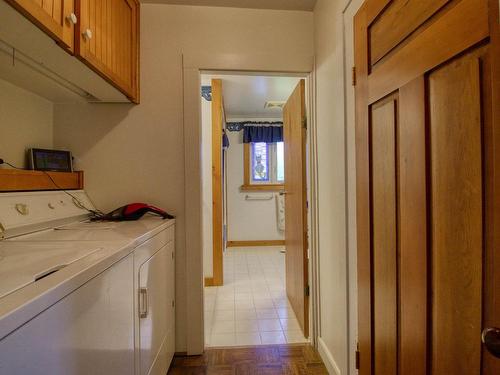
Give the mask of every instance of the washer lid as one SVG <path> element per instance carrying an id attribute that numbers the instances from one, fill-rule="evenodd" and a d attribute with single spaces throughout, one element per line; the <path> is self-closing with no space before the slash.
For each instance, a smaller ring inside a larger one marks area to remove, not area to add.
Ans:
<path id="1" fill-rule="evenodd" d="M 25 286 L 35 282 L 65 267 L 91 254 L 104 249 L 94 244 L 71 242 L 22 242 L 2 241 L 0 244 L 0 298 L 5 296 Z"/>

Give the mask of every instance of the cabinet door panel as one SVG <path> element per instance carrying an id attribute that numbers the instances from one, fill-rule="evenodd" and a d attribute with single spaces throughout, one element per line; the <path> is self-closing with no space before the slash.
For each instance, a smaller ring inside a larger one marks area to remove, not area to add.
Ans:
<path id="1" fill-rule="evenodd" d="M 80 18 L 79 33 L 76 38 L 76 52 L 78 56 L 100 74 L 107 79 L 131 99 L 136 102 L 138 101 L 138 37 L 139 3 L 134 0 L 77 0 L 76 7 Z"/>
<path id="2" fill-rule="evenodd" d="M 168 323 L 167 319 L 169 315 L 171 301 L 169 299 L 169 267 L 171 256 L 173 249 L 173 242 L 170 242 L 159 250 L 141 265 L 139 271 L 139 305 L 140 367 L 140 374 L 150 374 L 151 368 L 156 369 L 155 365 L 155 361 L 164 359 L 165 355 L 158 355 L 159 352 L 166 349 L 164 342 L 168 332 Z M 166 371 L 167 367 L 162 369 Z"/>
<path id="3" fill-rule="evenodd" d="M 52 37 L 62 46 L 70 52 L 74 52 L 74 24 L 70 20 L 70 16 L 74 11 L 74 5 L 73 0 L 8 0 L 6 1 L 22 13 L 34 23 Z"/>

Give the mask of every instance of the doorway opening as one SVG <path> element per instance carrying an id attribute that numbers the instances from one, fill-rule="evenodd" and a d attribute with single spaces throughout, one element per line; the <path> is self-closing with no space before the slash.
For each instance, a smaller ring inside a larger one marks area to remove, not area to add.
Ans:
<path id="1" fill-rule="evenodd" d="M 245 72 L 201 72 L 202 197 L 205 347 L 218 347 L 309 342 L 309 282 L 307 199 L 308 194 L 307 171 L 306 84 L 304 76 Z"/>

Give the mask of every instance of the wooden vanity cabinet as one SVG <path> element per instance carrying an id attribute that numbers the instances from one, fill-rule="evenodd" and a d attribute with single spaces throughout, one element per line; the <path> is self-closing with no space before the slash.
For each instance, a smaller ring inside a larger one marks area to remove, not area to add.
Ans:
<path id="1" fill-rule="evenodd" d="M 11 5 L 49 35 L 63 48 L 72 54 L 74 50 L 74 31 L 77 20 L 74 10 L 74 0 L 5 0 Z"/>
<path id="2" fill-rule="evenodd" d="M 95 71 L 124 93 L 132 102 L 139 103 L 139 74 L 138 70 L 139 42 L 139 11 L 140 5 L 137 0 L 75 0 L 76 13 L 79 21 L 75 35 L 75 54 Z"/>

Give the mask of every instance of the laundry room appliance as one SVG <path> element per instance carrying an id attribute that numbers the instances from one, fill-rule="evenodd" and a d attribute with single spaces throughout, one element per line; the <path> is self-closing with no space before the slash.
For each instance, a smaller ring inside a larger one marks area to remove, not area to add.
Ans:
<path id="1" fill-rule="evenodd" d="M 90 222 L 87 209 L 95 210 L 85 191 L 72 191 L 71 196 L 61 191 L 50 192 L 10 193 L 0 194 L 0 328 L 0 373 L 17 374 L 87 374 L 91 373 L 116 374 L 165 374 L 175 350 L 175 321 L 174 242 L 175 220 L 166 220 L 150 215 L 134 222 Z"/>

